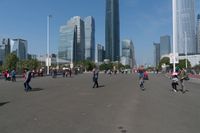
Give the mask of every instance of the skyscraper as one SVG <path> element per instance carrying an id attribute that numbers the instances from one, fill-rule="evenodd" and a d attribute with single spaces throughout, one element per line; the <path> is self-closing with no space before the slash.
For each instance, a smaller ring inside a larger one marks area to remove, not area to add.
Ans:
<path id="1" fill-rule="evenodd" d="M 59 58 L 66 60 L 72 63 L 80 61 L 83 61 L 85 56 L 85 38 L 84 25 L 84 21 L 78 16 L 74 16 L 76 17 L 72 17 L 67 23 L 67 24 L 60 27 L 60 36 L 59 53 Z"/>
<path id="2" fill-rule="evenodd" d="M 197 19 L 197 34 L 196 32 L 197 36 L 197 53 L 200 54 L 200 14 L 198 14 Z"/>
<path id="3" fill-rule="evenodd" d="M 135 53 L 133 44 L 132 40 L 123 40 L 122 43 L 122 50 L 121 63 L 124 65 L 129 65 L 132 69 L 132 67 L 136 66 L 135 57 Z"/>
<path id="4" fill-rule="evenodd" d="M 20 60 L 24 60 L 28 59 L 28 44 L 27 40 L 19 39 L 12 39 L 10 44 L 10 48 L 11 52 L 12 53 L 16 54 L 19 59 Z"/>
<path id="5" fill-rule="evenodd" d="M 195 54 L 196 52 L 195 32 L 195 0 L 173 0 L 173 40 L 174 38 L 173 42 L 174 46 L 175 44 L 176 52 L 180 54 L 185 54 L 186 52 L 190 54 Z"/>
<path id="6" fill-rule="evenodd" d="M 91 16 L 87 16 L 89 17 L 86 17 L 84 21 L 85 25 L 85 59 L 87 60 L 94 61 L 95 57 L 95 22 L 93 17 Z"/>
<path id="7" fill-rule="evenodd" d="M 105 54 L 104 46 L 103 46 L 99 44 L 97 44 L 96 47 L 96 54 L 95 52 L 96 56 L 95 62 L 98 63 L 105 61 L 104 60 L 104 52 Z"/>
<path id="8" fill-rule="evenodd" d="M 159 64 L 160 60 L 160 43 L 155 43 L 153 44 L 154 46 L 154 61 L 156 68 Z"/>
<path id="9" fill-rule="evenodd" d="M 166 35 L 167 36 L 161 36 L 160 39 L 160 56 L 162 57 L 164 55 L 168 55 L 169 54 L 171 50 L 170 41 L 170 36 Z"/>
<path id="10" fill-rule="evenodd" d="M 106 0 L 106 10 L 105 27 L 105 39 L 106 55 L 106 59 L 110 59 L 110 61 L 119 61 L 120 55 L 120 29 L 119 12 L 119 0 Z"/>

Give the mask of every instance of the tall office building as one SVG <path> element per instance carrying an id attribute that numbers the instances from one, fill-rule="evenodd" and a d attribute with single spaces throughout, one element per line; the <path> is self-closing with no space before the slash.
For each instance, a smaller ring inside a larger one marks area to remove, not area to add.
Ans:
<path id="1" fill-rule="evenodd" d="M 59 58 L 65 60 L 66 60 L 72 63 L 80 61 L 83 61 L 85 56 L 85 38 L 84 25 L 84 21 L 78 16 L 76 16 L 72 18 L 67 22 L 67 24 L 60 27 L 60 36 L 59 53 Z"/>
<path id="2" fill-rule="evenodd" d="M 0 65 L 2 65 L 4 60 L 5 54 L 5 47 L 4 46 L 0 44 Z"/>
<path id="3" fill-rule="evenodd" d="M 19 39 L 12 39 L 10 43 L 10 49 L 11 53 L 12 53 L 16 54 L 19 59 L 20 60 L 24 60 L 28 59 L 28 50 L 27 52 L 28 48 L 28 44 L 27 40 Z"/>
<path id="4" fill-rule="evenodd" d="M 123 40 L 122 43 L 122 50 L 121 63 L 124 65 L 129 65 L 132 69 L 132 67 L 136 66 L 135 57 L 134 47 L 133 44 L 132 40 Z"/>
<path id="5" fill-rule="evenodd" d="M 100 45 L 102 44 L 97 44 L 96 46 L 96 50 L 95 55 L 96 53 L 95 57 L 96 55 L 95 60 L 95 62 L 98 63 L 103 62 L 105 57 L 105 51 L 104 46 Z"/>
<path id="6" fill-rule="evenodd" d="M 119 11 L 119 0 L 106 0 L 106 10 L 105 27 L 105 39 L 106 55 L 106 59 L 109 59 L 111 61 L 119 61 L 120 55 L 120 28 Z"/>
<path id="7" fill-rule="evenodd" d="M 185 54 L 186 52 L 189 54 L 195 54 L 196 52 L 195 32 L 195 0 L 173 0 L 173 44 L 175 45 L 176 51 L 177 53 L 181 54 Z"/>
<path id="8" fill-rule="evenodd" d="M 89 17 L 86 17 L 84 21 L 85 25 L 85 59 L 87 60 L 94 61 L 95 59 L 95 22 L 93 17 L 91 16 L 87 16 Z"/>
<path id="9" fill-rule="evenodd" d="M 160 56 L 162 57 L 164 55 L 168 55 L 171 51 L 171 45 L 170 40 L 170 36 L 166 35 L 167 36 L 161 36 L 160 39 Z"/>
<path id="10" fill-rule="evenodd" d="M 154 65 L 157 67 L 159 64 L 161 55 L 160 57 L 160 43 L 155 43 L 153 44 L 154 46 Z"/>
<path id="11" fill-rule="evenodd" d="M 198 14 L 197 19 L 197 34 L 196 32 L 197 36 L 197 53 L 200 54 L 200 14 Z"/>

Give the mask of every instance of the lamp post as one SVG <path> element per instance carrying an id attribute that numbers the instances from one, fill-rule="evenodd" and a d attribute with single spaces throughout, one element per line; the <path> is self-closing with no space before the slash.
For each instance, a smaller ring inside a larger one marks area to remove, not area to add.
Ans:
<path id="1" fill-rule="evenodd" d="M 50 62 L 49 58 L 50 54 L 49 51 L 50 53 L 50 18 L 52 18 L 52 15 L 48 15 L 47 18 L 47 57 L 46 61 L 47 71 L 47 75 L 49 75 L 49 68 Z"/>
<path id="2" fill-rule="evenodd" d="M 188 64 L 187 59 L 188 61 L 187 52 L 187 33 L 185 32 L 184 31 L 185 35 L 185 61 L 186 59 L 185 64 L 186 70 L 188 66 Z"/>

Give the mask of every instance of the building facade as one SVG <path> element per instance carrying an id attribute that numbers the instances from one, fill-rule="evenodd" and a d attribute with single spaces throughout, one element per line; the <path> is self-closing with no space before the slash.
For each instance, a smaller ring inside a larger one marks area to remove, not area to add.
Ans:
<path id="1" fill-rule="evenodd" d="M 85 27 L 85 60 L 87 60 L 94 61 L 95 59 L 95 21 L 93 17 L 91 16 L 89 16 L 84 19 Z"/>
<path id="2" fill-rule="evenodd" d="M 98 44 L 97 43 L 96 48 L 95 52 L 96 50 L 95 57 L 95 63 L 102 63 L 104 61 L 105 55 L 105 51 L 104 46 L 100 45 L 102 44 Z"/>
<path id="3" fill-rule="evenodd" d="M 129 65 L 132 69 L 135 65 L 136 67 L 135 56 L 134 48 L 132 40 L 123 40 L 122 43 L 122 50 L 121 63 L 124 65 Z"/>
<path id="4" fill-rule="evenodd" d="M 170 36 L 166 35 L 167 36 L 161 36 L 160 39 L 160 57 L 164 55 L 166 55 L 170 53 L 171 51 L 171 45 L 170 40 Z"/>
<path id="5" fill-rule="evenodd" d="M 160 55 L 160 43 L 156 43 L 152 44 L 154 45 L 154 65 L 157 67 L 159 64 L 161 56 Z"/>
<path id="6" fill-rule="evenodd" d="M 197 19 L 197 32 L 196 30 L 197 38 L 197 53 L 200 54 L 200 14 L 198 14 Z"/>
<path id="7" fill-rule="evenodd" d="M 174 38 L 173 42 L 175 46 L 176 52 L 181 55 L 181 54 L 185 54 L 186 52 L 189 54 L 194 54 L 196 53 L 195 30 L 195 0 L 173 0 L 173 40 Z"/>
<path id="8" fill-rule="evenodd" d="M 78 16 L 76 16 L 72 18 L 67 22 L 67 24 L 60 27 L 60 35 L 59 52 L 59 58 L 70 62 L 72 63 L 82 61 L 85 59 L 85 36 L 84 25 L 84 21 Z"/>
<path id="9" fill-rule="evenodd" d="M 10 43 L 10 49 L 11 53 L 12 53 L 16 54 L 19 60 L 24 60 L 28 59 L 28 44 L 27 40 L 19 39 L 12 39 Z"/>
<path id="10" fill-rule="evenodd" d="M 106 0 L 106 9 L 105 26 L 105 39 L 106 55 L 106 59 L 109 59 L 111 61 L 119 61 L 120 53 L 120 28 L 119 11 L 119 0 Z"/>

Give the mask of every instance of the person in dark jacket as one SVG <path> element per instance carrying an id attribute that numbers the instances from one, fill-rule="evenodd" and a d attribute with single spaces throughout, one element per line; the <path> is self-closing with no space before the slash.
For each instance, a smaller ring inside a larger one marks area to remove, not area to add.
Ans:
<path id="1" fill-rule="evenodd" d="M 26 67 L 25 72 L 26 72 L 25 77 L 24 85 L 25 89 L 26 92 L 32 90 L 32 88 L 29 84 L 31 80 L 31 71 L 29 71 Z"/>
<path id="2" fill-rule="evenodd" d="M 94 69 L 93 72 L 93 80 L 94 84 L 93 87 L 94 89 L 96 85 L 97 89 L 99 87 L 98 82 L 98 77 L 99 71 L 96 69 Z"/>

